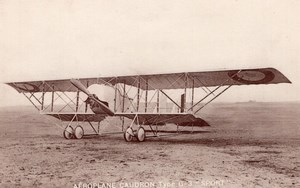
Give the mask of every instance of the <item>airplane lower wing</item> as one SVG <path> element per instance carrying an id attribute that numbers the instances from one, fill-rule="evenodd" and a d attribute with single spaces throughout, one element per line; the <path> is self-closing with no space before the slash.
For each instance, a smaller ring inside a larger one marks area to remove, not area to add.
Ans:
<path id="1" fill-rule="evenodd" d="M 138 123 L 142 125 L 164 125 L 168 123 L 177 124 L 175 125 L 184 126 L 195 126 L 199 127 L 208 126 L 210 125 L 202 119 L 194 116 L 195 115 L 189 114 L 168 114 L 146 113 L 118 113 L 114 115 L 116 116 L 123 117 L 137 121 L 138 119 Z M 107 116 L 104 114 L 82 113 L 43 113 L 43 115 L 48 115 L 56 118 L 62 121 L 69 121 L 67 122 L 73 121 L 100 122 L 104 120 Z"/>
<path id="2" fill-rule="evenodd" d="M 121 116 L 126 117 L 130 119 L 138 121 L 139 124 L 146 125 L 163 125 L 168 123 L 173 124 L 175 124 L 181 126 L 198 126 L 200 127 L 205 126 L 209 126 L 208 122 L 207 124 L 203 119 L 193 116 L 195 115 L 184 113 L 177 114 L 167 113 L 160 114 L 154 113 L 116 113 L 115 116 Z"/>
<path id="3" fill-rule="evenodd" d="M 41 113 L 44 115 L 48 115 L 56 118 L 62 121 L 69 121 L 67 122 L 74 121 L 80 121 L 85 122 L 83 121 L 96 122 L 100 122 L 106 118 L 107 116 L 102 114 L 98 114 L 90 113 L 91 114 L 85 113 Z"/>

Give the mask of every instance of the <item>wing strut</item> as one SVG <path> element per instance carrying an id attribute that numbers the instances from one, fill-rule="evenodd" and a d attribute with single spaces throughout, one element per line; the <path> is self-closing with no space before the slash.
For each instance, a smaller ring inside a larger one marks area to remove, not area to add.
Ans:
<path id="1" fill-rule="evenodd" d="M 231 87 L 233 85 L 230 85 L 225 88 L 225 89 L 215 96 L 210 100 L 202 106 L 197 110 L 194 112 L 195 114 L 202 109 L 207 105 L 210 103 L 223 93 Z"/>
<path id="2" fill-rule="evenodd" d="M 226 80 L 220 85 L 209 93 L 204 97 L 201 99 L 191 107 L 188 110 L 188 111 L 192 109 L 207 98 L 208 97 L 213 94 L 214 96 L 214 92 L 215 92 L 223 86 L 231 79 L 241 72 L 243 70 L 239 70 L 228 79 Z M 201 110 L 202 109 L 207 105 L 214 100 L 223 93 L 231 87 L 233 85 L 230 85 L 228 86 L 218 94 L 215 96 L 205 104 L 199 108 L 199 109 L 194 112 L 194 114 Z"/>

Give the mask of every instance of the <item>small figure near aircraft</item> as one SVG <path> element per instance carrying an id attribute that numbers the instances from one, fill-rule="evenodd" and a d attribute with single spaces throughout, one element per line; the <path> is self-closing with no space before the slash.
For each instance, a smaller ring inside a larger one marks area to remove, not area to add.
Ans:
<path id="1" fill-rule="evenodd" d="M 91 134 L 84 134 L 83 124 L 89 124 L 97 135 L 104 134 L 99 131 L 99 124 L 109 116 L 118 116 L 122 121 L 122 132 L 126 141 L 130 142 L 135 138 L 140 142 L 144 141 L 146 137 L 151 137 L 145 133 L 150 131 L 153 137 L 157 137 L 161 135 L 157 127 L 168 124 L 173 124 L 178 127 L 199 127 L 208 125 L 205 121 L 194 115 L 197 113 L 231 87 L 237 85 L 277 84 L 280 83 L 291 83 L 282 73 L 273 68 L 260 68 L 256 69 L 224 70 L 220 71 L 192 72 L 165 74 L 156 74 L 89 78 L 37 81 L 21 82 L 14 82 L 6 83 L 24 95 L 34 106 L 42 114 L 51 116 L 68 123 L 63 132 L 64 137 L 67 139 L 75 138 L 80 139 Z M 101 85 L 114 90 L 113 101 L 106 101 L 89 91 L 88 87 L 95 84 Z M 179 96 L 173 97 L 167 92 L 176 90 Z M 167 106 L 173 105 L 170 109 L 163 107 L 162 102 L 164 97 Z M 131 124 L 125 125 L 125 118 L 131 119 Z M 96 130 L 93 123 L 98 123 L 98 130 Z M 82 95 L 87 96 L 86 100 L 82 100 Z M 77 127 L 73 128 L 74 123 Z M 200 91 L 205 93 L 201 95 Z M 187 100 L 189 95 L 190 100 Z M 147 131 L 145 127 L 149 128 Z"/>

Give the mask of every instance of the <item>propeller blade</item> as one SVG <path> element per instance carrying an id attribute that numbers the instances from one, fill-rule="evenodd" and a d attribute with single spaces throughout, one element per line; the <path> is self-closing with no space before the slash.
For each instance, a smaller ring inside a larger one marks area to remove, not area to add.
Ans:
<path id="1" fill-rule="evenodd" d="M 98 103 L 99 104 L 101 109 L 107 114 L 111 116 L 115 115 L 114 114 L 114 112 L 112 111 L 104 104 L 94 95 L 90 93 L 86 87 L 78 80 L 74 79 L 71 79 L 70 81 L 74 86 L 87 95 L 88 95 L 89 99 L 91 99 Z"/>
<path id="2" fill-rule="evenodd" d="M 80 81 L 75 79 L 72 79 L 70 80 L 73 85 L 81 91 L 88 95 L 89 96 L 93 95 L 87 90 L 87 89 Z"/>

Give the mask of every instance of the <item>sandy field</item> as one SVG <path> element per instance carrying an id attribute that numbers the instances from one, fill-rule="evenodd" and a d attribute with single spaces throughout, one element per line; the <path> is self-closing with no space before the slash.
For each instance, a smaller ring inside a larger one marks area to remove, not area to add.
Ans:
<path id="1" fill-rule="evenodd" d="M 149 138 L 144 142 L 140 143 L 136 142 L 126 143 L 121 135 L 109 135 L 98 137 L 92 137 L 79 140 L 65 140 L 62 136 L 62 130 L 53 124 L 57 120 L 40 116 L 33 107 L 12 107 L 0 108 L 0 187 L 137 187 L 159 187 L 163 188 L 180 187 L 300 187 L 300 103 L 216 103 L 211 105 L 198 115 L 203 118 L 212 126 L 203 128 L 204 132 L 200 134 L 179 135 L 175 137 Z M 109 122 L 114 125 L 114 119 Z"/>

